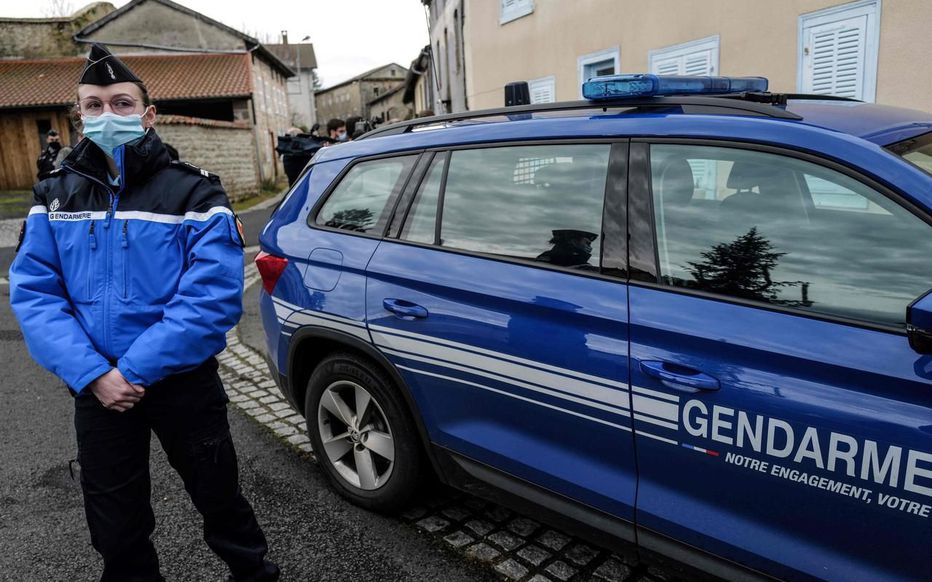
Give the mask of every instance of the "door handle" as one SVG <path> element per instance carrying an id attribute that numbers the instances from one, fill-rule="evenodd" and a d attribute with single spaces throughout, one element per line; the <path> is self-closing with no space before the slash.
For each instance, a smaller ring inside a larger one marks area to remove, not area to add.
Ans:
<path id="1" fill-rule="evenodd" d="M 669 387 L 677 390 L 689 392 L 696 392 L 700 390 L 709 391 L 718 390 L 721 386 L 717 379 L 700 371 L 680 365 L 661 361 L 640 361 L 639 367 L 644 374 L 659 380 Z"/>
<path id="2" fill-rule="evenodd" d="M 400 299 L 387 298 L 383 300 L 383 307 L 387 310 L 404 319 L 412 320 L 418 318 L 426 318 L 429 314 L 427 309 L 419 305 Z"/>

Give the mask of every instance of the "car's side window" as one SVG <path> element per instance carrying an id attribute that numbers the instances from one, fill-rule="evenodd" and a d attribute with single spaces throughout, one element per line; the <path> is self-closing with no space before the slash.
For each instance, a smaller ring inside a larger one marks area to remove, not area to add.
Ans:
<path id="1" fill-rule="evenodd" d="M 660 275 L 665 284 L 886 325 L 904 326 L 906 305 L 932 287 L 932 227 L 889 198 L 845 174 L 806 161 L 775 154 L 724 147 L 654 144 L 650 150 L 651 181 Z M 695 168 L 703 168 L 702 176 L 695 175 Z"/>
<path id="2" fill-rule="evenodd" d="M 315 221 L 316 225 L 365 233 L 380 233 L 391 211 L 389 201 L 396 198 L 404 186 L 405 180 L 417 158 L 413 155 L 361 162 L 352 167 L 333 190 L 317 214 Z"/>
<path id="3" fill-rule="evenodd" d="M 401 239 L 430 244 L 435 243 L 435 232 L 437 208 L 446 157 L 445 152 L 435 156 L 425 176 L 420 185 L 401 234 Z"/>
<path id="4" fill-rule="evenodd" d="M 602 214 L 610 148 L 610 144 L 572 144 L 484 148 L 452 151 L 443 196 L 440 242 L 443 247 L 543 262 L 562 267 L 595 270 L 599 269 Z"/>

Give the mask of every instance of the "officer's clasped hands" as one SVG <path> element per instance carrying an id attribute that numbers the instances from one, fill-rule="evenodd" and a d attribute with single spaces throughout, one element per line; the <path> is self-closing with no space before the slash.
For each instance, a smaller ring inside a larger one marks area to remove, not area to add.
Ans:
<path id="1" fill-rule="evenodd" d="M 141 386 L 127 382 L 118 369 L 114 368 L 97 379 L 89 387 L 103 406 L 108 409 L 123 412 L 133 407 L 145 394 L 145 389 Z"/>

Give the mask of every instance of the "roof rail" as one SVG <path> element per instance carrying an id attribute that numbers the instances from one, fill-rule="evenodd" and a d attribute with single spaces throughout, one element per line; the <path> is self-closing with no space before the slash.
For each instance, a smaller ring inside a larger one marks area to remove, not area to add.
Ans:
<path id="1" fill-rule="evenodd" d="M 536 104 L 472 111 L 419 118 L 387 125 L 368 132 L 356 139 L 402 134 L 412 131 L 416 127 L 481 118 L 546 112 L 584 110 L 600 110 L 605 111 L 610 108 L 647 109 L 681 107 L 684 113 L 703 114 L 726 112 L 792 120 L 802 120 L 801 116 L 783 109 L 787 95 L 768 93 L 735 93 L 731 94 L 695 96 L 667 96 L 620 98 L 616 100 L 559 102 L 543 104 Z"/>

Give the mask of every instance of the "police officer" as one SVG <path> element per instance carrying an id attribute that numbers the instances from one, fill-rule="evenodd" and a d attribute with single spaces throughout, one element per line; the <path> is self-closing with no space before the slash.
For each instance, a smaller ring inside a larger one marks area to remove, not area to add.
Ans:
<path id="1" fill-rule="evenodd" d="M 47 132 L 46 137 L 46 147 L 40 154 L 36 162 L 37 168 L 37 178 L 41 181 L 48 177 L 52 171 L 56 168 L 56 162 L 62 147 L 59 134 L 56 130 L 52 129 Z"/>
<path id="2" fill-rule="evenodd" d="M 156 113 L 144 84 L 106 48 L 94 44 L 77 88 L 77 107 L 85 137 L 50 177 L 34 187 L 34 198 L 10 272 L 11 302 L 33 359 L 65 381 L 75 397 L 75 424 L 86 514 L 93 546 L 104 557 L 102 580 L 162 580 L 157 556 L 150 538 L 154 528 L 148 460 L 150 435 L 153 431 L 204 520 L 204 538 L 211 549 L 229 565 L 232 580 L 277 580 L 278 567 L 266 559 L 267 543 L 250 506 L 239 490 L 235 453 L 226 416 L 227 397 L 217 373 L 215 354 L 224 349 L 225 335 L 242 313 L 243 243 L 227 198 L 217 176 L 184 163 L 173 162 L 153 127 Z"/>

